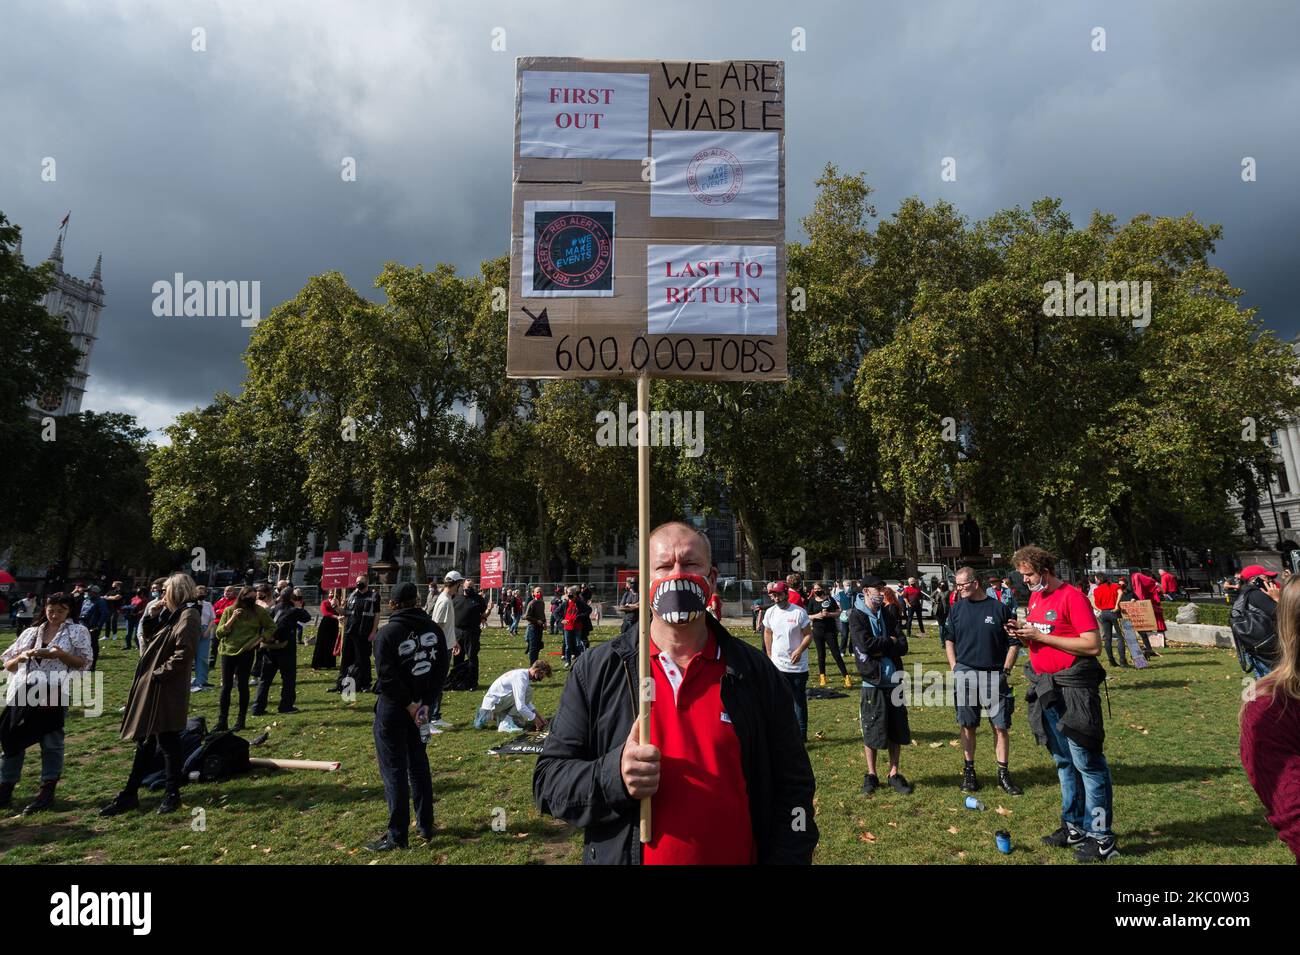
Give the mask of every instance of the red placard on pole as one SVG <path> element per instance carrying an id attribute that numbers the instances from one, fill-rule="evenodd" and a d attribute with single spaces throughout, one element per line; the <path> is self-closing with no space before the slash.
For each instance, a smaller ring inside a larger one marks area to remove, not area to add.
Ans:
<path id="1" fill-rule="evenodd" d="M 480 580 L 479 585 L 480 589 L 490 589 L 503 587 L 504 570 L 504 552 L 497 550 L 480 553 Z"/>
<path id="2" fill-rule="evenodd" d="M 328 551 L 323 554 L 322 565 L 321 587 L 325 590 L 343 589 L 348 588 L 352 585 L 351 572 L 351 553 L 344 551 Z"/>

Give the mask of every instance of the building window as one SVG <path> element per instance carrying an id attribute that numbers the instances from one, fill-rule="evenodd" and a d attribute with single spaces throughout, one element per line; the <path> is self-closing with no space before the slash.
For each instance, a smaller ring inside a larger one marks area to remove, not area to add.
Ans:
<path id="1" fill-rule="evenodd" d="M 1284 466 L 1279 465 L 1275 471 L 1276 481 L 1280 494 L 1289 494 L 1291 490 L 1285 468 Z"/>
<path id="2" fill-rule="evenodd" d="M 938 525 L 939 529 L 939 546 L 942 548 L 950 548 L 954 547 L 954 527 L 951 523 L 943 522 Z"/>
<path id="3" fill-rule="evenodd" d="M 1280 514 L 1282 527 L 1289 530 L 1292 526 L 1291 520 L 1289 512 L 1284 510 Z"/>

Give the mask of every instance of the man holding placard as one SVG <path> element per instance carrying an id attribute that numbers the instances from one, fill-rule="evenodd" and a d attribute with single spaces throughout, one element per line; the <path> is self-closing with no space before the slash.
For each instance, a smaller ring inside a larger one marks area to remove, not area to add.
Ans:
<path id="1" fill-rule="evenodd" d="M 704 609 L 718 579 L 707 537 L 689 524 L 670 521 L 649 534 L 651 676 L 647 688 L 653 695 L 650 744 L 638 743 L 637 634 L 627 633 L 580 656 L 566 685 L 534 774 L 534 795 L 539 810 L 585 829 L 584 862 L 614 864 L 809 864 L 819 837 L 812 810 L 816 782 L 798 730 L 788 684 L 756 648 L 734 637 Z M 653 796 L 652 837 L 643 846 L 638 839 L 638 799 Z"/>

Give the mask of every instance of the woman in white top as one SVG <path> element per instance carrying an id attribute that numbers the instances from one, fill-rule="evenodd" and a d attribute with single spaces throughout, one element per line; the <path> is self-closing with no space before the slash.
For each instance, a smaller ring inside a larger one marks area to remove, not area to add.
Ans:
<path id="1" fill-rule="evenodd" d="M 68 698 L 68 672 L 84 670 L 92 658 L 91 636 L 85 627 L 69 620 L 75 602 L 71 596 L 60 593 L 49 596 L 36 619 L 0 657 L 0 662 L 9 673 L 5 712 L 0 717 L 0 808 L 11 804 L 13 791 L 20 780 L 26 749 L 39 741 L 42 757 L 41 785 L 36 799 L 23 810 L 27 815 L 50 807 L 64 762 L 64 720 Z"/>

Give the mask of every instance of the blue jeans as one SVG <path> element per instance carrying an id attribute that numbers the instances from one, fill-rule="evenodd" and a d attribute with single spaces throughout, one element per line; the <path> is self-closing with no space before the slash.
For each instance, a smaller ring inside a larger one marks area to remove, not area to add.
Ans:
<path id="1" fill-rule="evenodd" d="M 1045 706 L 1042 716 L 1048 739 L 1048 747 L 1056 764 L 1062 796 L 1062 820 L 1068 826 L 1098 840 L 1109 838 L 1113 826 L 1112 779 L 1108 764 L 1102 752 L 1088 750 L 1066 737 L 1056 726 L 1063 715 L 1057 706 Z"/>
<path id="2" fill-rule="evenodd" d="M 582 652 L 584 648 L 582 641 L 582 635 L 581 630 L 577 629 L 564 631 L 564 637 L 563 656 L 565 661 L 575 660 Z"/>
<path id="3" fill-rule="evenodd" d="M 211 644 L 211 636 L 205 633 L 199 640 L 196 655 L 194 661 L 194 679 L 192 685 L 200 686 L 208 684 L 209 662 L 209 652 Z"/>
<path id="4" fill-rule="evenodd" d="M 42 763 L 41 782 L 60 780 L 64 761 L 65 734 L 63 729 L 58 729 L 44 735 L 40 741 Z M 17 783 L 20 779 L 25 757 L 25 751 L 10 757 L 0 757 L 0 782 L 9 783 Z"/>
<path id="5" fill-rule="evenodd" d="M 808 709 L 806 691 L 808 679 L 808 671 L 798 673 L 781 672 L 784 678 L 789 686 L 793 696 L 794 710 L 802 739 L 807 741 L 807 727 Z"/>
<path id="6" fill-rule="evenodd" d="M 543 647 L 542 632 L 542 626 L 534 623 L 529 623 L 526 632 L 526 642 L 529 664 L 536 662 Z"/>
<path id="7" fill-rule="evenodd" d="M 1253 675 L 1259 680 L 1271 672 L 1272 667 L 1267 663 L 1250 653 L 1245 654 L 1247 660 L 1251 665 Z"/>

